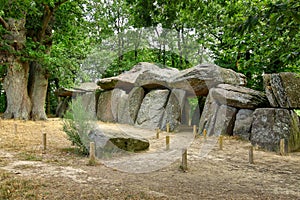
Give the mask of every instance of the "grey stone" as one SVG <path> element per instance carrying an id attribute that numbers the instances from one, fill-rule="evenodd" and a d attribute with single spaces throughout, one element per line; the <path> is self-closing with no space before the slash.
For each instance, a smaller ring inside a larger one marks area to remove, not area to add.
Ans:
<path id="1" fill-rule="evenodd" d="M 288 108 L 299 109 L 300 107 L 300 77 L 298 74 L 289 72 L 282 72 L 278 74 L 265 74 L 264 77 L 264 85 L 267 97 L 272 107 Z"/>
<path id="2" fill-rule="evenodd" d="M 253 116 L 253 120 L 251 133 L 251 137 L 250 139 L 252 144 L 261 146 L 261 147 L 271 151 L 279 151 L 279 147 L 280 139 L 285 139 L 288 143 L 289 151 L 293 151 L 300 148 L 300 133 L 299 129 L 300 129 L 299 117 L 292 111 L 286 109 L 268 108 L 259 108 L 254 111 Z"/>
<path id="3" fill-rule="evenodd" d="M 182 99 L 182 95 L 179 94 L 181 93 L 176 91 L 172 91 L 169 97 L 166 107 L 163 117 L 161 126 L 160 127 L 161 130 L 166 130 L 166 124 L 169 123 L 170 125 L 170 131 L 172 131 L 176 129 L 180 123 L 180 120 L 182 109 L 181 103 L 182 105 L 183 103 L 184 96 Z M 176 93 L 178 93 L 179 95 L 176 95 Z"/>
<path id="4" fill-rule="evenodd" d="M 290 109 L 291 108 L 295 108 L 300 109 L 300 75 L 295 73 L 287 72 L 281 72 L 280 75 L 284 89 L 285 93 L 287 96 L 287 101 Z"/>
<path id="5" fill-rule="evenodd" d="M 253 110 L 245 109 L 240 109 L 237 114 L 233 131 L 233 135 L 236 136 L 238 136 L 245 140 L 250 140 L 251 127 L 253 120 Z"/>
<path id="6" fill-rule="evenodd" d="M 249 109 L 254 109 L 258 107 L 262 107 L 268 105 L 268 102 L 266 97 L 264 93 L 247 88 L 240 86 L 234 86 L 226 84 L 220 84 L 215 88 L 211 88 L 210 92 L 213 98 L 221 104 L 222 104 L 238 108 Z"/>
<path id="7" fill-rule="evenodd" d="M 144 92 L 143 88 L 139 87 L 135 87 L 127 94 L 122 96 L 118 105 L 118 122 L 123 124 L 127 124 L 134 125 L 135 121 L 136 121 L 137 115 L 144 97 Z"/>
<path id="8" fill-rule="evenodd" d="M 128 99 L 129 105 L 129 112 L 130 118 L 131 118 L 133 122 L 135 122 L 138 114 L 138 112 L 142 103 L 144 96 L 145 93 L 143 88 L 141 87 L 135 87 L 130 91 Z"/>
<path id="9" fill-rule="evenodd" d="M 114 122 L 114 118 L 112 112 L 112 108 L 111 110 L 112 105 L 111 100 L 112 92 L 111 90 L 109 91 L 105 91 L 100 93 L 98 101 L 97 110 L 97 118 L 102 121 L 107 122 Z"/>
<path id="10" fill-rule="evenodd" d="M 118 112 L 119 104 L 122 103 L 123 103 L 124 99 L 127 99 L 122 97 L 126 95 L 126 91 L 123 90 L 118 88 L 116 88 L 112 90 L 111 101 L 111 109 L 113 117 L 113 121 L 117 122 L 118 120 L 119 122 L 118 117 Z"/>
<path id="11" fill-rule="evenodd" d="M 126 90 L 129 90 L 135 86 L 143 87 L 149 89 L 161 89 L 165 88 L 180 89 L 185 90 L 188 94 L 188 96 L 206 96 L 209 89 L 221 83 L 225 83 L 235 85 L 246 85 L 246 77 L 242 74 L 234 72 L 233 70 L 222 68 L 216 65 L 198 65 L 188 69 L 180 71 L 174 68 L 162 68 L 150 63 L 142 62 L 134 66 L 130 71 L 122 73 L 118 76 L 99 80 L 97 84 L 104 90 L 108 90 L 116 88 L 122 88 Z"/>
<path id="12" fill-rule="evenodd" d="M 216 136 L 223 135 L 232 135 L 233 131 L 234 124 L 237 111 L 237 109 L 236 108 L 225 105 L 221 105 L 218 110 L 216 117 L 216 120 L 214 126 L 214 130 L 213 134 Z"/>
<path id="13" fill-rule="evenodd" d="M 80 95 L 82 99 L 82 104 L 84 105 L 82 105 L 86 112 L 88 112 L 90 116 L 95 117 L 96 117 L 96 99 L 95 92 L 87 92 L 85 93 L 81 95 Z"/>
<path id="14" fill-rule="evenodd" d="M 284 88 L 282 84 L 281 78 L 280 78 L 279 74 L 272 74 L 271 77 L 270 82 L 272 89 L 274 95 L 277 101 L 277 102 L 281 108 L 288 108 L 288 105 L 286 93 L 285 94 Z"/>
<path id="15" fill-rule="evenodd" d="M 192 87 L 194 91 L 197 96 L 205 96 L 208 94 L 208 90 L 213 87 L 221 83 L 226 83 L 234 85 L 246 85 L 246 77 L 242 74 L 234 72 L 233 70 L 222 68 L 216 65 L 208 64 L 203 65 L 198 65 L 188 69 L 180 71 L 179 73 L 170 80 L 170 86 L 176 88 L 180 88 L 190 92 L 190 87 Z"/>
<path id="16" fill-rule="evenodd" d="M 109 78 L 101 79 L 97 83 L 101 88 L 106 90 L 116 88 L 132 89 L 135 86 L 140 86 L 152 88 L 157 88 L 158 86 L 163 87 L 161 86 L 167 87 L 168 85 L 168 80 L 179 72 L 179 70 L 174 68 L 161 68 L 156 65 L 150 63 L 144 62 L 140 62 L 142 63 L 139 63 L 130 70 L 121 74 L 118 76 Z"/>
<path id="17" fill-rule="evenodd" d="M 105 131 L 105 132 L 98 127 L 94 127 L 93 129 L 89 131 L 88 136 L 88 140 L 86 140 L 85 144 L 86 148 L 89 148 L 89 142 L 93 141 L 94 142 L 95 142 L 96 151 L 96 155 L 98 158 L 102 158 L 106 156 L 106 154 L 111 153 L 111 154 L 120 152 L 121 151 L 126 151 L 133 152 L 145 150 L 149 148 L 150 144 L 148 140 L 139 136 L 135 136 L 126 134 L 123 132 L 111 132 Z"/>
<path id="18" fill-rule="evenodd" d="M 269 100 L 270 105 L 273 107 L 279 107 L 278 103 L 277 102 L 275 95 L 274 95 L 270 80 L 271 80 L 271 74 L 264 74 L 263 77 L 264 86 L 266 95 L 268 100 Z"/>
<path id="19" fill-rule="evenodd" d="M 220 106 L 212 97 L 210 93 L 209 94 L 208 96 L 207 96 L 203 111 L 201 115 L 200 121 L 199 124 L 199 133 L 202 134 L 204 130 L 205 128 L 207 132 L 207 136 L 214 135 L 214 127 L 218 111 Z"/>
<path id="20" fill-rule="evenodd" d="M 163 116 L 168 98 L 169 94 L 169 90 L 153 90 L 146 94 L 146 95 L 140 107 L 136 122 L 135 124 L 140 127 L 146 128 L 153 129 L 160 127 Z"/>

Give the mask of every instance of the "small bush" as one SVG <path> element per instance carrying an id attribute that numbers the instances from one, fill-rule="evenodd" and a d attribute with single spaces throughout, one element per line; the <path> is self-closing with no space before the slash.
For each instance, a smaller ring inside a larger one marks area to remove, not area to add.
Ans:
<path id="1" fill-rule="evenodd" d="M 88 151 L 87 147 L 89 143 L 88 132 L 91 130 L 92 126 L 92 121 L 94 121 L 94 114 L 87 111 L 86 110 L 83 105 L 82 98 L 78 97 L 70 103 L 69 108 L 64 117 L 63 124 L 63 131 L 67 134 L 68 138 L 72 143 L 78 147 L 80 152 L 85 155 L 89 155 L 89 149 Z"/>

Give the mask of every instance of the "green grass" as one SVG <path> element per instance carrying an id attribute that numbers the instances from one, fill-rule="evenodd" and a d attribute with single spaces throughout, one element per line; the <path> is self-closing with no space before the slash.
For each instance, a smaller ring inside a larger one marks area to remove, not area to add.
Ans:
<path id="1" fill-rule="evenodd" d="M 18 154 L 18 158 L 21 160 L 30 161 L 42 161 L 42 157 L 34 155 L 35 154 L 23 152 Z"/>

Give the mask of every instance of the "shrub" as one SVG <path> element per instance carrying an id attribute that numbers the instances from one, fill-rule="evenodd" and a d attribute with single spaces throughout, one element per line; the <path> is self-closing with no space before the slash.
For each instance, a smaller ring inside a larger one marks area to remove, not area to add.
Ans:
<path id="1" fill-rule="evenodd" d="M 78 147 L 80 152 L 85 155 L 89 155 L 89 151 L 87 148 L 89 144 L 88 132 L 91 130 L 92 126 L 92 121 L 94 121 L 94 114 L 90 112 L 86 111 L 86 110 L 83 105 L 82 98 L 79 96 L 72 100 L 72 101 L 69 106 L 69 110 L 66 113 L 64 117 L 63 124 L 63 131 L 67 134 L 68 138 L 72 143 Z"/>

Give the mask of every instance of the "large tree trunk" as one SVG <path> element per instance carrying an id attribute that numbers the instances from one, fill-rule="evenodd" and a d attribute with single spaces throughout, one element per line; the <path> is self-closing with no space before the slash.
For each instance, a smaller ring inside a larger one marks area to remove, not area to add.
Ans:
<path id="1" fill-rule="evenodd" d="M 9 118 L 22 119 L 29 119 L 30 115 L 31 105 L 27 90 L 27 86 L 29 66 L 27 62 L 23 63 L 21 63 L 18 59 L 14 59 L 10 66 L 9 66 L 7 70 L 7 74 L 4 80 L 4 86 L 3 84 L 4 89 L 6 92 L 7 102 L 7 106 L 6 110 L 4 114 L 4 118 L 11 119 Z"/>
<path id="2" fill-rule="evenodd" d="M 6 93 L 7 101 L 7 106 L 6 110 L 4 114 L 4 118 L 29 119 L 30 115 L 31 105 L 27 89 L 28 77 L 29 69 L 29 65 L 27 61 L 22 62 L 20 57 L 16 55 L 24 48 L 24 46 L 26 39 L 25 22 L 26 22 L 25 18 L 23 19 L 14 19 L 10 18 L 6 21 L 0 17 L 1 25 L 9 32 L 3 36 L 3 40 L 8 42 L 0 44 L 0 46 L 4 45 L 6 51 L 1 52 L 0 59 L 1 62 L 7 64 L 7 74 L 4 80 L 3 87 Z"/>
<path id="3" fill-rule="evenodd" d="M 29 94 L 32 104 L 31 114 L 31 118 L 34 120 L 46 120 L 47 116 L 45 112 L 45 106 L 46 98 L 48 83 L 48 77 L 47 77 L 45 69 L 41 67 L 39 63 L 35 62 L 31 62 L 29 81 L 28 85 L 29 93 Z"/>

